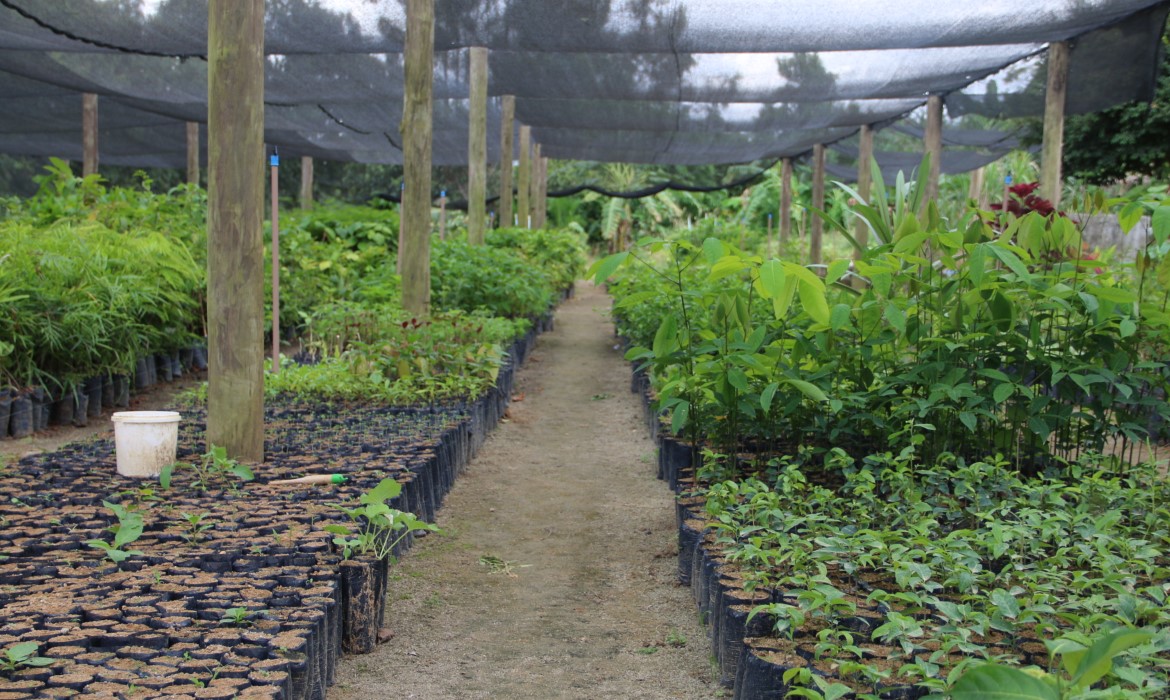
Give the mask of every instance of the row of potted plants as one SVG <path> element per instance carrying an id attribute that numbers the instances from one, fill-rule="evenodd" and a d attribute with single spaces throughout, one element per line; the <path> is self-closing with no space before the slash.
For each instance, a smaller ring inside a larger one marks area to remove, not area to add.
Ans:
<path id="1" fill-rule="evenodd" d="M 1167 261 L 1170 217 L 1158 191 L 1143 194 L 1157 221 L 1151 246 L 1134 266 L 1105 262 L 1082 249 L 1076 224 L 1066 217 L 970 211 L 960 222 L 942 220 L 914 183 L 900 180 L 888 191 L 877 176 L 874 198 L 855 207 L 874 241 L 853 260 L 838 260 L 820 268 L 758 256 L 729 241 L 652 240 L 596 263 L 597 279 L 611 279 L 616 327 L 631 345 L 627 357 L 648 374 L 655 417 L 684 443 L 684 499 L 680 504 L 680 547 L 700 604 L 712 612 L 717 637 L 730 635 L 728 683 L 742 673 L 736 697 L 872 697 L 911 685 L 910 695 L 945 691 L 960 699 L 987 674 L 1007 673 L 1010 683 L 1027 684 L 1009 668 L 965 673 L 977 659 L 1042 666 L 1044 686 L 1077 698 L 1105 679 L 1122 694 L 1145 698 L 1167 687 L 1167 638 L 1162 629 L 1160 610 L 1166 559 L 1156 527 L 1162 487 L 1156 471 L 1133 464 L 1133 452 L 1160 429 L 1166 415 Z M 1079 664 L 1101 639 L 1109 648 L 1103 672 L 1084 675 Z M 1126 217 L 1143 204 L 1098 201 L 1098 207 L 1121 206 Z"/>

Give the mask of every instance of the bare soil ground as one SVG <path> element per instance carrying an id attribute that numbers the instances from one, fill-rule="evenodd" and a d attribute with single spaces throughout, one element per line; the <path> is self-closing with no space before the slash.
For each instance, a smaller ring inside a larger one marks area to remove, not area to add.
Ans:
<path id="1" fill-rule="evenodd" d="M 578 283 L 578 296 L 560 307 L 555 331 L 544 335 L 520 374 L 509 421 L 499 427 L 459 479 L 437 518 L 444 534 L 426 537 L 392 570 L 386 623 L 395 635 L 372 654 L 344 659 L 330 700 L 522 698 L 703 699 L 724 695 L 712 676 L 709 646 L 688 589 L 676 584 L 676 536 L 672 494 L 656 477 L 654 446 L 642 426 L 640 405 L 629 389 L 629 373 L 604 312 L 610 300 L 590 283 Z"/>

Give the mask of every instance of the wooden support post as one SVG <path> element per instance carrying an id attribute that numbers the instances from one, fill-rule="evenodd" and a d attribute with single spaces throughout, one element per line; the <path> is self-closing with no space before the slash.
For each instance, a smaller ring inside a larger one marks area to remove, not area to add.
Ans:
<path id="1" fill-rule="evenodd" d="M 782 158 L 780 207 L 778 215 L 779 241 L 782 248 L 790 239 L 792 228 L 792 201 L 793 197 L 792 178 L 793 167 L 791 158 Z"/>
<path id="2" fill-rule="evenodd" d="M 82 109 L 82 148 L 83 152 L 82 169 L 82 177 L 98 173 L 98 96 L 94 93 L 84 93 L 82 97 L 83 104 Z"/>
<path id="3" fill-rule="evenodd" d="M 246 462 L 260 462 L 263 457 L 264 419 L 263 412 L 263 293 L 264 271 L 262 234 L 264 199 L 264 0 L 210 0 L 208 12 L 208 119 L 209 141 L 208 192 L 208 299 L 209 367 L 207 443 L 224 448 L 229 457 Z"/>
<path id="4" fill-rule="evenodd" d="M 187 122 L 186 127 L 187 163 L 186 169 L 187 171 L 186 180 L 188 184 L 197 185 L 201 184 L 200 169 L 200 126 L 198 122 Z"/>
<path id="5" fill-rule="evenodd" d="M 975 202 L 977 207 L 983 209 L 987 208 L 982 204 L 984 197 L 985 167 L 980 167 L 970 172 L 969 179 L 968 199 Z"/>
<path id="6" fill-rule="evenodd" d="M 826 150 L 823 144 L 815 144 L 813 152 L 813 175 L 811 208 L 820 211 L 824 211 L 825 185 L 825 170 Z M 810 211 L 810 218 L 809 259 L 811 264 L 821 264 L 822 258 L 823 222 L 821 218 Z"/>
<path id="7" fill-rule="evenodd" d="M 301 177 L 299 197 L 299 202 L 301 210 L 309 210 L 313 208 L 314 204 L 314 165 L 313 158 L 309 156 L 302 156 L 301 161 Z"/>
<path id="8" fill-rule="evenodd" d="M 504 95 L 501 102 L 502 116 L 501 136 L 500 169 L 499 227 L 506 228 L 513 226 L 513 178 L 515 97 L 511 95 Z"/>
<path id="9" fill-rule="evenodd" d="M 869 204 L 872 181 L 872 172 L 874 145 L 874 133 L 871 125 L 866 124 L 861 127 L 859 134 L 859 148 L 857 192 L 867 204 Z M 868 243 L 869 228 L 862 217 L 857 215 L 854 226 L 854 236 L 859 248 L 854 254 L 854 259 L 860 259 Z"/>
<path id="10" fill-rule="evenodd" d="M 540 166 L 542 146 L 538 143 L 533 145 L 533 149 L 532 158 L 530 166 L 530 194 L 529 198 L 531 210 L 529 216 L 529 228 L 540 228 L 539 202 L 540 180 Z"/>
<path id="11" fill-rule="evenodd" d="M 468 196 L 467 222 L 468 244 L 479 245 L 484 243 L 486 225 L 487 131 L 488 49 L 473 46 L 470 50 L 470 82 Z"/>
<path id="12" fill-rule="evenodd" d="M 521 125 L 519 131 L 519 161 L 517 191 L 517 214 L 518 218 L 517 225 L 521 228 L 530 228 L 531 205 L 530 201 L 531 187 L 531 127 L 527 125 Z"/>
<path id="13" fill-rule="evenodd" d="M 1062 160 L 1066 94 L 1069 65 L 1069 46 L 1067 42 L 1051 42 L 1047 54 L 1047 80 L 1039 193 L 1041 197 L 1050 201 L 1054 207 L 1059 208 L 1062 188 Z"/>
<path id="14" fill-rule="evenodd" d="M 926 187 L 923 202 L 924 212 L 929 202 L 937 202 L 939 194 L 939 183 L 942 154 L 942 95 L 931 94 L 928 98 L 927 109 L 927 120 L 924 138 L 924 145 L 926 153 L 930 156 L 929 173 L 918 175 L 926 178 Z"/>
<path id="15" fill-rule="evenodd" d="M 771 255 L 773 226 L 773 220 L 774 216 L 770 211 L 767 215 L 767 227 L 764 253 L 764 257 L 767 258 Z"/>
<path id="16" fill-rule="evenodd" d="M 402 206 L 403 235 L 400 244 L 403 307 L 410 313 L 425 317 L 429 313 L 430 295 L 430 246 L 432 198 L 431 190 L 433 106 L 434 0 L 407 0 L 407 27 L 405 51 L 405 98 L 401 130 L 404 148 L 404 167 L 405 187 Z"/>
<path id="17" fill-rule="evenodd" d="M 538 169 L 537 212 L 537 228 L 544 228 L 547 224 L 547 204 L 548 182 L 548 168 L 549 158 L 543 156 L 537 161 Z"/>
<path id="18" fill-rule="evenodd" d="M 279 157 L 275 150 L 270 158 L 271 228 L 271 254 L 272 336 L 271 358 L 273 374 L 278 374 L 280 369 L 280 325 L 279 321 L 280 309 L 279 215 Z"/>
<path id="19" fill-rule="evenodd" d="M 440 240 L 445 240 L 447 232 L 447 211 L 446 213 L 448 199 L 445 190 L 440 192 L 439 205 L 440 210 L 439 215 L 439 234 Z"/>

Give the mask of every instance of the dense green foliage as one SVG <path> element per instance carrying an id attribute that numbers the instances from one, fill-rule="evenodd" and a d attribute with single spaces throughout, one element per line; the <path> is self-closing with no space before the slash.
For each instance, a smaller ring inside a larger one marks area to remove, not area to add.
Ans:
<path id="1" fill-rule="evenodd" d="M 477 247 L 460 240 L 436 241 L 431 250 L 432 266 L 431 286 L 433 307 L 444 309 L 481 310 L 509 318 L 530 318 L 543 314 L 555 299 L 551 277 L 544 270 L 528 263 L 516 253 L 494 247 Z"/>
<path id="2" fill-rule="evenodd" d="M 302 327 L 320 303 L 333 300 L 344 300 L 376 304 L 396 302 L 400 299 L 400 284 L 395 268 L 399 224 L 396 211 L 353 205 L 335 205 L 315 209 L 309 212 L 298 211 L 281 218 L 281 325 L 291 329 Z M 270 256 L 270 244 L 265 253 Z"/>
<path id="3" fill-rule="evenodd" d="M 136 191 L 106 190 L 94 180 L 81 181 L 54 171 L 43 179 L 41 193 L 25 203 L 10 206 L 6 219 L 0 220 L 0 298 L 6 300 L 0 311 L 0 382 L 26 386 L 39 383 L 72 385 L 83 378 L 109 372 L 128 374 L 137 356 L 188 347 L 203 334 L 203 269 L 192 251 L 192 244 L 203 239 L 197 223 L 198 198 L 184 192 L 166 198 Z"/>
<path id="4" fill-rule="evenodd" d="M 587 260 L 583 237 L 569 229 L 528 229 L 506 228 L 489 231 L 486 240 L 487 246 L 516 252 L 531 265 L 539 268 L 547 274 L 555 290 L 566 290 L 583 273 Z"/>
<path id="5" fill-rule="evenodd" d="M 286 213 L 281 219 L 282 328 L 301 337 L 312 364 L 288 363 L 278 375 L 269 375 L 266 391 L 307 397 L 421 404 L 478 397 L 493 385 L 510 344 L 529 330 L 532 319 L 545 314 L 556 295 L 582 270 L 584 259 L 580 236 L 567 231 L 522 231 L 493 236 L 493 246 L 474 249 L 461 242 L 436 243 L 433 277 L 436 281 L 435 311 L 429 319 L 415 319 L 400 308 L 400 279 L 394 271 L 398 232 L 397 214 L 389 209 L 339 204 Z M 76 178 L 64 161 L 54 160 L 39 179 L 39 193 L 26 200 L 6 200 L 0 227 L 0 384 L 66 386 L 103 373 L 129 373 L 138 357 L 189 347 L 203 337 L 206 245 L 206 199 L 201 189 L 182 187 L 164 195 L 152 194 L 149 179 L 132 188 L 107 187 L 99 177 Z"/>
<path id="6" fill-rule="evenodd" d="M 648 239 L 593 266 L 598 279 L 612 278 L 617 326 L 632 346 L 626 356 L 650 373 L 657 409 L 673 431 L 698 447 L 703 456 L 689 485 L 723 577 L 768 594 L 752 614 L 765 616 L 777 637 L 769 646 L 801 661 L 784 674 L 793 698 L 877 697 L 884 688 L 909 684 L 971 700 L 986 686 L 1017 692 L 1032 678 L 1046 694 L 1010 697 L 1163 697 L 1170 682 L 1166 609 L 1165 482 L 1158 468 L 1134 463 L 1135 448 L 1163 425 L 1168 417 L 1166 352 L 1170 335 L 1170 205 L 1163 186 L 1138 193 L 1128 202 L 1087 201 L 1087 211 L 1119 206 L 1124 229 L 1146 212 L 1154 221 L 1152 244 L 1133 266 L 1107 261 L 1084 249 L 1076 224 L 1068 218 L 967 212 L 957 221 L 944 220 L 915 184 L 900 180 L 888 191 L 879 180 L 873 199 L 854 208 L 870 229 L 871 244 L 855 262 L 844 256 L 819 269 L 757 254 L 714 236 L 696 244 L 685 230 L 670 240 Z M 983 660 L 1047 667 L 1044 674 L 994 666 L 961 680 Z"/>
<path id="7" fill-rule="evenodd" d="M 1170 34 L 1163 34 L 1163 59 L 1153 102 L 1132 102 L 1095 113 L 1069 116 L 1065 126 L 1063 153 L 1063 167 L 1066 175 L 1083 178 L 1093 184 L 1103 184 L 1136 176 L 1146 175 L 1162 180 L 1170 175 L 1170 141 L 1165 137 L 1170 131 L 1170 51 Z"/>
<path id="8" fill-rule="evenodd" d="M 1071 220 L 1031 214 L 996 231 L 989 217 L 973 213 L 953 227 L 933 214 L 919 216 L 917 188 L 901 183 L 892 199 L 857 208 L 872 226 L 875 240 L 851 273 L 848 258 L 831 262 L 822 276 L 794 262 L 766 260 L 711 238 L 700 249 L 685 241 L 648 241 L 627 257 L 611 257 L 608 263 L 643 261 L 617 281 L 619 328 L 636 347 L 629 356 L 650 367 L 659 381 L 660 407 L 673 411 L 675 427 L 730 454 L 744 443 L 779 448 L 778 438 L 824 450 L 836 444 L 860 452 L 917 446 L 928 459 L 946 451 L 977 459 L 987 450 L 1000 451 L 1021 467 L 1039 468 L 1051 457 L 1072 458 L 1085 449 L 1101 450 L 1114 441 L 1128 446 L 1145 439 L 1148 418 L 1165 414 L 1166 373 L 1160 361 L 1170 324 L 1163 306 L 1138 303 L 1140 281 L 1133 287 L 1079 254 L 1079 233 Z M 674 313 L 663 314 L 667 293 Z"/>

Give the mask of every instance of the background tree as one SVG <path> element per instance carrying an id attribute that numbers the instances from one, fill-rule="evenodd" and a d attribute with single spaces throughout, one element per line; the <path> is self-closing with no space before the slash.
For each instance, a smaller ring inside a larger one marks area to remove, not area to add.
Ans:
<path id="1" fill-rule="evenodd" d="M 1063 165 L 1066 174 L 1084 179 L 1092 184 L 1105 184 L 1134 175 L 1144 175 L 1163 180 L 1170 175 L 1170 53 L 1170 34 L 1163 32 L 1163 57 L 1154 99 L 1151 103 L 1132 102 L 1096 113 L 1069 117 L 1066 122 Z"/>

